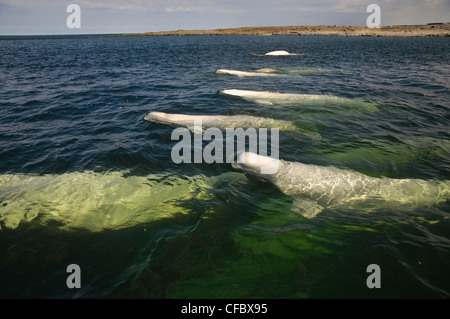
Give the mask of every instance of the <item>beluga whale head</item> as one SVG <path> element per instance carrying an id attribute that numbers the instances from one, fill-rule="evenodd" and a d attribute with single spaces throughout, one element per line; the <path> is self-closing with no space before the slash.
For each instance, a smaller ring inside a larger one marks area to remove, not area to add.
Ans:
<path id="1" fill-rule="evenodd" d="M 144 118 L 145 120 L 154 122 L 167 123 L 175 120 L 175 116 L 174 115 L 162 112 L 149 112 Z"/>
<path id="2" fill-rule="evenodd" d="M 272 175 L 277 173 L 280 165 L 280 160 L 276 158 L 265 156 L 259 155 L 255 153 L 251 152 L 242 152 L 237 158 L 236 162 L 232 164 L 233 168 L 242 170 L 253 174 L 260 175 Z"/>

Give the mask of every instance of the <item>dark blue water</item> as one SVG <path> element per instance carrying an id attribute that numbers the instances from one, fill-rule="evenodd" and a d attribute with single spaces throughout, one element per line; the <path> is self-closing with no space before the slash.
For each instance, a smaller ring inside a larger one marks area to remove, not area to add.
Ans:
<path id="1" fill-rule="evenodd" d="M 450 39 L 440 38 L 297 37 L 293 36 L 252 37 L 248 36 L 194 37 L 90 37 L 5 38 L 0 40 L 0 297 L 9 298 L 131 297 L 136 298 L 448 298 L 450 294 L 450 202 L 403 211 L 388 207 L 372 212 L 325 208 L 315 219 L 306 219 L 292 210 L 292 200 L 270 183 L 236 172 L 229 164 L 174 164 L 171 159 L 173 127 L 143 120 L 149 111 L 190 114 L 225 115 L 245 114 L 293 121 L 301 132 L 280 132 L 280 157 L 287 160 L 350 169 L 375 177 L 450 180 Z M 375 109 L 356 108 L 351 105 L 263 105 L 218 93 L 226 88 L 337 96 L 374 105 Z M 213 73 L 220 68 L 243 70 L 278 68 L 287 71 L 287 77 L 238 77 Z M 68 289 L 66 266 L 74 263 L 81 266 L 81 289 Z M 378 264 L 381 269 L 381 289 L 369 289 L 366 284 L 368 264 Z M 297 56 L 271 57 L 261 55 L 277 49 L 306 54 Z"/>

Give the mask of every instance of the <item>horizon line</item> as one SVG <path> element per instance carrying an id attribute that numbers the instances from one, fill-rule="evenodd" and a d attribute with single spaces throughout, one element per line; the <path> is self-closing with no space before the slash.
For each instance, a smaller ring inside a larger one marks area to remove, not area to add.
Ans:
<path id="1" fill-rule="evenodd" d="M 233 27 L 225 28 L 203 29 L 188 29 L 166 30 L 155 31 L 133 32 L 116 32 L 94 33 L 66 33 L 44 34 L 0 34 L 0 37 L 16 37 L 47 36 L 93 36 L 112 35 L 110 36 L 119 35 L 131 35 L 135 34 L 137 35 L 141 34 L 181 32 L 199 31 L 208 32 L 206 31 L 229 30 L 240 29 L 273 28 L 303 27 L 345 27 L 370 28 L 366 26 L 356 25 L 334 25 L 319 24 L 315 25 L 283 25 L 261 26 L 249 26 Z M 410 24 L 388 25 L 382 25 L 377 29 L 395 27 L 402 27 L 442 25 L 449 25 L 450 22 L 431 22 L 424 24 Z"/>

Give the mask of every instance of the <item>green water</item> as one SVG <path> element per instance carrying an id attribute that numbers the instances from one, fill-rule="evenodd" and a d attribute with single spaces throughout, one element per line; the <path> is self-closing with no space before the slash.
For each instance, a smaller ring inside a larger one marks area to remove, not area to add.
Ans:
<path id="1" fill-rule="evenodd" d="M 293 199 L 272 183 L 234 169 L 229 163 L 174 163 L 169 155 L 176 142 L 170 139 L 175 126 L 143 120 L 148 111 L 200 115 L 242 115 L 291 122 L 296 128 L 280 131 L 280 159 L 354 171 L 376 178 L 412 179 L 450 181 L 449 40 L 445 38 L 403 38 L 302 37 L 286 36 L 259 37 L 81 37 L 0 39 L 0 76 L 3 84 L 0 91 L 0 298 L 448 298 L 450 294 L 450 220 L 450 202 L 400 209 L 389 205 L 373 210 L 347 207 L 325 208 L 312 219 L 298 214 Z M 316 99 L 250 100 L 221 94 L 225 89 L 233 89 L 308 95 Z M 268 67 L 287 71 L 276 77 L 240 77 L 214 74 L 218 68 L 248 71 Z M 80 265 L 81 289 L 69 289 L 66 284 L 68 264 Z M 381 266 L 381 288 L 371 289 L 366 284 L 368 264 Z M 270 58 L 263 54 L 280 48 L 303 55 Z"/>

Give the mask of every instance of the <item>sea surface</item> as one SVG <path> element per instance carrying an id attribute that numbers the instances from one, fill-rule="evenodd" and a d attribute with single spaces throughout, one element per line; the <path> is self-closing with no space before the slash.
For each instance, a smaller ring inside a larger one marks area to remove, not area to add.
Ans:
<path id="1" fill-rule="evenodd" d="M 293 199 L 280 191 L 273 183 L 234 169 L 230 163 L 173 163 L 170 152 L 178 141 L 170 139 L 175 126 L 143 120 L 148 111 L 210 115 L 250 115 L 294 122 L 298 130 L 280 131 L 279 152 L 280 159 L 356 171 L 372 177 L 450 181 L 450 38 L 405 38 L 298 36 L 134 37 L 92 36 L 2 37 L 0 46 L 0 298 L 450 298 L 450 201 L 403 210 L 387 205 L 376 210 L 326 208 L 313 218 L 302 217 L 293 206 Z M 341 97 L 341 102 L 260 103 L 220 93 L 225 88 Z M 284 71 L 278 76 L 238 76 L 214 73 L 218 69 L 249 71 L 270 67 Z M 72 273 L 66 268 L 74 263 L 80 267 L 81 288 L 68 288 Z M 380 288 L 369 288 L 367 282 L 372 273 L 367 267 L 376 263 Z M 265 56 L 266 51 L 283 50 L 302 54 L 289 56 Z"/>

